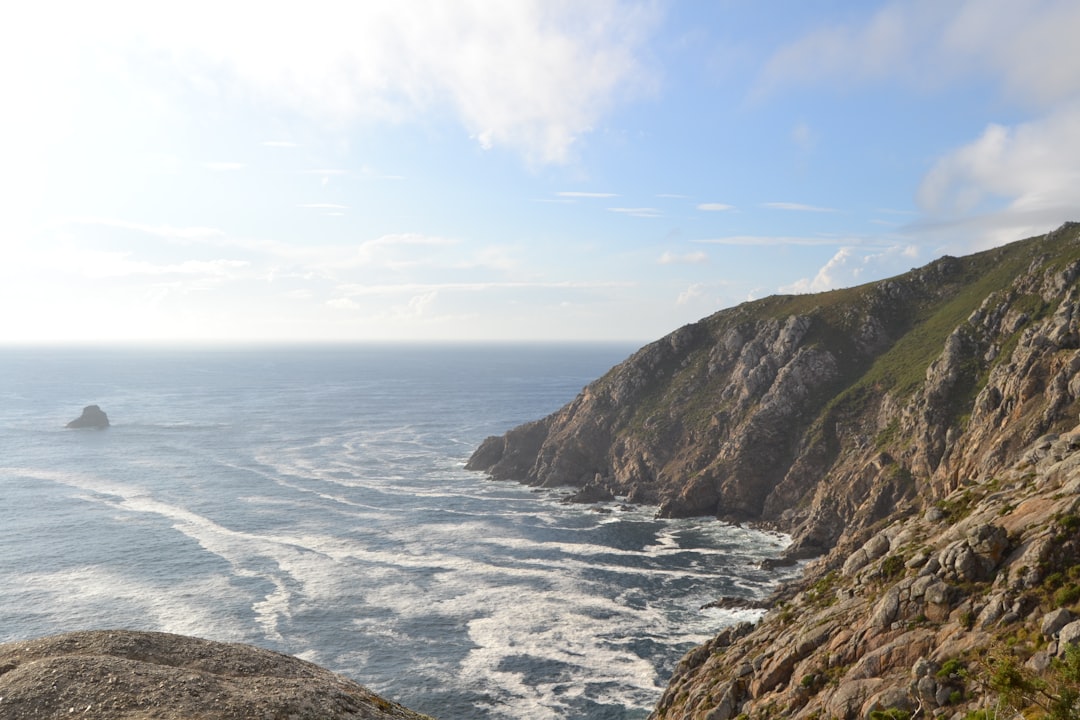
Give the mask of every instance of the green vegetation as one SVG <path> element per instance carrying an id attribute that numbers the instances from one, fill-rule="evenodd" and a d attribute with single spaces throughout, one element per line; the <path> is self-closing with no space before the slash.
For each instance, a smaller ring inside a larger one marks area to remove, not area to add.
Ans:
<path id="1" fill-rule="evenodd" d="M 882 561 L 880 570 L 883 578 L 887 579 L 891 579 L 902 573 L 905 568 L 905 562 L 903 557 L 899 555 L 889 555 Z"/>
<path id="2" fill-rule="evenodd" d="M 966 666 L 959 658 L 951 658 L 943 663 L 935 676 L 938 680 L 950 680 L 961 679 L 966 676 Z"/>
<path id="3" fill-rule="evenodd" d="M 1053 599 L 1056 607 L 1065 607 L 1075 604 L 1080 598 L 1080 585 L 1071 583 L 1057 589 L 1054 593 Z"/>
<path id="4" fill-rule="evenodd" d="M 955 523 L 965 517 L 972 509 L 978 499 L 970 489 L 965 489 L 960 495 L 955 494 L 945 499 L 939 501 L 935 504 L 937 508 L 944 512 L 949 523 Z"/>
<path id="5" fill-rule="evenodd" d="M 835 603 L 836 599 L 836 586 L 840 578 L 839 574 L 835 570 L 828 573 L 818 580 L 807 590 L 806 595 L 807 599 L 810 603 L 819 607 L 826 607 Z"/>
<path id="6" fill-rule="evenodd" d="M 872 710 L 869 715 L 870 720 L 908 720 L 912 717 L 910 712 L 897 708 L 890 708 L 883 710 Z"/>
<path id="7" fill-rule="evenodd" d="M 989 659 L 979 679 L 985 688 L 996 695 L 998 703 L 1026 717 L 1053 720 L 1080 720 L 1080 646 L 1072 645 L 1066 648 L 1062 657 L 1054 658 L 1047 673 L 1040 676 L 1021 663 L 1015 654 L 999 653 Z M 995 717 L 983 709 L 983 715 L 968 714 L 967 718 Z M 997 717 L 1008 716 L 995 711 Z"/>

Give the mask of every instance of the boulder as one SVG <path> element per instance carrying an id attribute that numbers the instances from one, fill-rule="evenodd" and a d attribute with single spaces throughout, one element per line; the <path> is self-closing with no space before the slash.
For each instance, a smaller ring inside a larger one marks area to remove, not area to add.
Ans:
<path id="1" fill-rule="evenodd" d="M 97 404 L 84 407 L 81 415 L 67 424 L 66 428 L 84 428 L 103 429 L 109 427 L 109 420 L 105 412 L 101 410 Z"/>
<path id="2" fill-rule="evenodd" d="M 1048 638 L 1052 638 L 1067 625 L 1073 621 L 1074 617 L 1070 611 L 1062 607 L 1043 616 L 1041 620 L 1040 627 L 1042 634 Z"/>
<path id="3" fill-rule="evenodd" d="M 1071 645 L 1080 644 L 1080 619 L 1069 623 L 1062 627 L 1058 632 L 1059 644 L 1059 654 L 1064 654 L 1065 649 Z"/>
<path id="4" fill-rule="evenodd" d="M 75 632 L 48 638 L 0 644 L 0 716 L 6 720 L 57 720 L 61 718 L 123 718 L 127 720 L 178 720 L 189 718 L 204 720 L 262 720 L 266 718 L 318 718 L 322 720 L 431 720 L 373 693 L 353 681 L 303 660 L 247 645 L 216 642 L 171 634 L 127 631 Z"/>

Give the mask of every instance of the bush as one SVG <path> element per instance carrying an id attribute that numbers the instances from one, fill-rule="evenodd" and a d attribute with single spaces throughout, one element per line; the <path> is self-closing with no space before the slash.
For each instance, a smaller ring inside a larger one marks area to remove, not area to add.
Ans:
<path id="1" fill-rule="evenodd" d="M 1075 584 L 1071 584 L 1062 587 L 1054 592 L 1054 602 L 1057 607 L 1062 607 L 1076 603 L 1080 598 L 1080 585 Z"/>
<path id="2" fill-rule="evenodd" d="M 904 558 L 898 555 L 890 555 L 882 561 L 881 568 L 881 573 L 884 578 L 892 578 L 903 572 L 904 568 Z"/>
<path id="3" fill-rule="evenodd" d="M 958 679 L 962 679 L 966 674 L 966 669 L 964 663 L 957 658 L 952 658 L 944 662 L 936 674 L 937 679 L 946 681 Z"/>
<path id="4" fill-rule="evenodd" d="M 871 711 L 869 716 L 870 720 L 910 720 L 911 716 L 910 712 L 896 708 L 889 708 L 884 710 L 875 710 Z"/>

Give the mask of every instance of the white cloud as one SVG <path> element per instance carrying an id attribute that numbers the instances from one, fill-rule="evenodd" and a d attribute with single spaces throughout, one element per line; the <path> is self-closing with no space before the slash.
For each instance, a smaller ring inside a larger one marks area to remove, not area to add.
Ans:
<path id="1" fill-rule="evenodd" d="M 131 253 L 114 251 L 89 250 L 76 247 L 69 247 L 51 261 L 52 269 L 70 275 L 96 280 L 117 279 L 141 276 L 163 276 L 172 275 L 222 279 L 235 276 L 236 272 L 249 266 L 247 261 L 231 259 L 197 260 L 186 260 L 170 263 L 153 262 L 134 258 Z"/>
<path id="2" fill-rule="evenodd" d="M 886 247 L 879 252 L 866 252 L 850 246 L 840 248 L 818 271 L 813 278 L 803 278 L 780 288 L 778 292 L 795 294 L 821 292 L 844 287 L 851 287 L 867 281 L 871 278 L 888 277 L 907 271 L 918 262 L 920 253 L 918 246 L 908 243 L 900 243 Z"/>
<path id="3" fill-rule="evenodd" d="M 608 207 L 608 211 L 629 216 L 643 218 L 654 218 L 661 217 L 662 213 L 659 209 L 648 207 Z"/>
<path id="4" fill-rule="evenodd" d="M 236 171 L 242 169 L 246 166 L 244 163 L 236 162 L 207 162 L 203 165 L 208 169 L 217 172 L 221 172 Z"/>
<path id="5" fill-rule="evenodd" d="M 720 212 L 734 210 L 734 206 L 728 204 L 713 202 L 703 203 L 697 205 L 697 209 L 703 211 Z"/>
<path id="6" fill-rule="evenodd" d="M 187 241 L 206 240 L 224 238 L 227 234 L 219 228 L 198 226 L 180 227 L 165 225 L 153 225 L 106 218 L 90 217 L 78 217 L 62 221 L 56 226 L 75 225 L 102 226 L 134 231 L 165 238 Z"/>
<path id="7" fill-rule="evenodd" d="M 775 209 L 789 211 L 814 212 L 817 213 L 832 213 L 838 211 L 833 208 L 829 208 L 798 203 L 784 202 L 767 202 L 762 204 L 762 208 Z"/>
<path id="8" fill-rule="evenodd" d="M 706 289 L 704 285 L 700 284 L 693 284 L 681 293 L 679 295 L 676 300 L 676 305 L 684 305 L 700 299 L 704 297 Z"/>
<path id="9" fill-rule="evenodd" d="M 817 136 L 809 126 L 804 122 L 798 122 L 791 132 L 791 138 L 796 147 L 803 153 L 807 153 L 813 150 L 817 143 Z"/>
<path id="10" fill-rule="evenodd" d="M 566 289 L 596 289 L 626 287 L 632 287 L 634 283 L 622 282 L 574 282 L 570 281 L 538 282 L 518 281 L 486 282 L 458 282 L 424 283 L 409 282 L 396 284 L 349 284 L 340 286 L 338 290 L 343 297 L 386 296 L 406 294 L 411 295 L 424 294 L 437 291 L 450 292 L 485 292 L 495 290 Z"/>
<path id="11" fill-rule="evenodd" d="M 988 84 L 999 91 L 999 98 L 1033 114 L 1027 121 L 1013 125 L 989 124 L 977 138 L 943 155 L 924 177 L 917 195 L 926 218 L 901 230 L 940 242 L 952 252 L 964 252 L 1047 231 L 1066 220 L 1080 217 L 1080 204 L 1072 191 L 1080 172 L 1080 54 L 1069 51 L 1080 32 L 1080 5 L 1072 0 L 966 0 L 944 3 L 933 0 L 893 0 L 857 21 L 822 26 L 775 52 L 760 74 L 755 92 L 759 97 L 795 85 L 827 84 L 840 88 L 893 81 L 922 92 L 946 92 L 959 82 Z"/>
<path id="12" fill-rule="evenodd" d="M 1005 95 L 1019 102 L 1045 106 L 1073 97 L 1080 91 L 1080 55 L 1063 50 L 1070 47 L 1080 28 L 1080 5 L 1070 0 L 1034 0 L 1020 3 L 1013 0 L 967 0 L 945 3 L 934 0 L 906 0 L 889 2 L 862 22 L 821 26 L 775 53 L 760 74 L 758 92 L 772 92 L 785 86 L 826 81 L 849 85 L 892 78 L 920 88 L 938 90 L 965 76 L 990 77 L 998 82 Z"/>
<path id="13" fill-rule="evenodd" d="M 652 3 L 611 0 L 584 3 L 544 0 L 520 0 L 510 3 L 428 0 L 359 3 L 342 0 L 312 0 L 301 11 L 295 6 L 218 0 L 194 0 L 181 4 L 153 4 L 103 0 L 92 5 L 64 4 L 64 23 L 56 23 L 50 3 L 30 4 L 21 9 L 22 21 L 8 25 L 50 27 L 50 41 L 38 49 L 24 42 L 12 54 L 26 63 L 64 64 L 80 53 L 127 62 L 183 80 L 203 95 L 225 95 L 306 115 L 330 127 L 344 127 L 359 122 L 403 122 L 425 112 L 451 110 L 469 136 L 485 148 L 508 147 L 536 163 L 566 163 L 576 145 L 618 101 L 651 90 L 654 81 L 637 56 L 646 38 L 658 24 L 659 13 Z M 294 147 L 287 140 L 264 141 L 271 147 Z"/>
<path id="14" fill-rule="evenodd" d="M 665 251 L 658 259 L 658 263 L 663 265 L 674 264 L 700 264 L 708 262 L 708 254 L 702 251 L 688 253 L 680 255 Z"/>
<path id="15" fill-rule="evenodd" d="M 790 285 L 779 288 L 782 293 L 806 293 L 819 292 L 836 288 L 843 285 L 837 283 L 836 272 L 845 267 L 848 263 L 852 256 L 852 249 L 844 247 L 840 249 L 818 272 L 813 279 L 802 279 Z"/>
<path id="16" fill-rule="evenodd" d="M 691 241 L 696 243 L 741 246 L 767 246 L 790 245 L 810 246 L 823 245 L 836 245 L 841 244 L 845 241 L 834 237 L 790 236 L 772 236 L 738 235 L 699 239 Z"/>
<path id="17" fill-rule="evenodd" d="M 1032 211 L 1067 208 L 1074 212 L 1079 205 L 1075 189 L 1080 178 L 1080 103 L 1060 110 L 1045 118 L 1011 127 L 990 124 L 979 138 L 941 158 L 926 176 L 919 190 L 919 202 L 925 211 L 938 216 L 970 212 L 989 201 L 1005 200 L 1013 210 Z"/>

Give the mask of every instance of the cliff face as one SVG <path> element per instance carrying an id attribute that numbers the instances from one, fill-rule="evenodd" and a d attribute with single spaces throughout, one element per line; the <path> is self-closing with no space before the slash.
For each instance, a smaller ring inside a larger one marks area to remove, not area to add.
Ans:
<path id="1" fill-rule="evenodd" d="M 469 461 L 470 468 L 535 485 L 581 487 L 585 498 L 607 493 L 659 506 L 665 516 L 714 515 L 731 521 L 763 521 L 794 534 L 793 556 L 820 555 L 900 508 L 925 506 L 969 479 L 989 477 L 1010 464 L 1017 449 L 1049 431 L 1070 428 L 1080 406 L 1078 307 L 1077 277 L 1080 272 L 1080 226 L 1071 223 L 1050 234 L 964 258 L 947 257 L 894 279 L 822 294 L 772 297 L 721 311 L 645 347 L 586 388 L 571 403 L 550 416 L 485 441 Z"/>
<path id="2" fill-rule="evenodd" d="M 1080 366 L 1080 225 L 1068 224 L 1051 233 L 964 258 L 946 258 L 893 279 L 826 294 L 769 298 L 717 313 L 638 351 L 551 416 L 486 441 L 469 462 L 499 479 L 583 487 L 582 498 L 609 493 L 659 505 L 668 516 L 702 514 L 772 525 L 793 534 L 792 556 L 811 558 L 800 584 L 777 592 L 772 610 L 756 625 L 728 629 L 683 658 L 654 714 L 654 719 L 996 717 L 1080 718 Z"/>
<path id="3" fill-rule="evenodd" d="M 802 584 L 754 627 L 747 624 L 727 630 L 683 658 L 651 718 L 727 720 L 742 715 L 751 718 L 908 718 L 913 717 L 998 718 L 1025 717 L 1080 718 L 1080 533 L 1080 426 L 1069 433 L 1048 435 L 1036 440 L 1012 466 L 981 480 L 964 478 L 962 486 L 926 510 L 887 521 L 853 551 L 835 552 L 810 566 Z"/>

